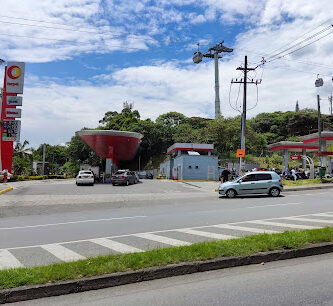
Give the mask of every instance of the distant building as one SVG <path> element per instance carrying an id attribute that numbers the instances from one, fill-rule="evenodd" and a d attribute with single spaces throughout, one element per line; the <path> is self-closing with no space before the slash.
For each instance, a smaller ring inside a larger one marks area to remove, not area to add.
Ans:
<path id="1" fill-rule="evenodd" d="M 168 148 L 167 152 L 169 156 L 169 159 L 160 165 L 160 174 L 165 175 L 167 179 L 182 180 L 198 180 L 215 181 L 219 179 L 218 162 L 218 157 L 213 154 L 214 144 L 179 143 L 176 143 Z"/>

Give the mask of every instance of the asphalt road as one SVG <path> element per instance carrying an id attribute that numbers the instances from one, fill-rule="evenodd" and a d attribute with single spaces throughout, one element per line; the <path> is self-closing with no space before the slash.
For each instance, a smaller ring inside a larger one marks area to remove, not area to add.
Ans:
<path id="1" fill-rule="evenodd" d="M 56 305 L 119 305 L 123 306 L 130 305 L 157 305 L 192 305 L 254 305 L 258 306 L 279 305 L 333 305 L 333 254 L 321 255 L 256 265 L 206 272 L 183 276 L 169 278 L 105 289 L 18 303 L 12 304 L 21 306 L 28 305 L 43 305 L 47 306 Z"/>
<path id="2" fill-rule="evenodd" d="M 0 220 L 0 268 L 41 265 L 112 253 L 125 253 L 186 244 L 210 240 L 235 238 L 261 232 L 277 232 L 326 226 L 333 224 L 332 189 L 307 192 L 289 192 L 278 198 L 263 196 L 251 196 L 233 199 L 219 198 L 215 192 L 180 183 L 155 181 L 144 181 L 140 184 L 127 187 L 115 187 L 107 185 L 96 185 L 92 187 L 78 187 L 70 182 L 30 184 L 15 188 L 13 192 L 0 196 L 0 211 L 4 214 L 13 207 L 20 212 L 18 216 L 7 217 L 3 216 Z"/>

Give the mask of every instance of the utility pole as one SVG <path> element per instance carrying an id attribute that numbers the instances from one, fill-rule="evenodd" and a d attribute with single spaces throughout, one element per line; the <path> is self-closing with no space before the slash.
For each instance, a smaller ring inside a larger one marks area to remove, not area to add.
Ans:
<path id="1" fill-rule="evenodd" d="M 319 156 L 320 166 L 321 168 L 323 166 L 322 149 L 322 144 L 321 129 L 322 129 L 321 124 L 321 120 L 320 101 L 320 96 L 321 95 L 317 94 L 317 98 L 318 116 L 318 144 L 319 148 L 318 152 Z M 324 83 L 322 78 L 319 78 L 319 75 L 317 75 L 317 78 L 315 82 L 315 87 L 317 88 L 322 87 Z"/>
<path id="2" fill-rule="evenodd" d="M 215 74 L 215 119 L 218 119 L 221 115 L 220 105 L 219 88 L 219 78 L 218 59 L 223 57 L 219 55 L 219 54 L 223 52 L 229 52 L 227 53 L 233 52 L 233 49 L 223 46 L 224 41 L 223 41 L 213 47 L 209 48 L 207 52 L 203 54 L 199 51 L 199 42 L 198 45 L 198 51 L 195 52 L 193 56 L 193 62 L 197 64 L 201 62 L 203 57 L 212 58 L 214 58 Z"/>
<path id="3" fill-rule="evenodd" d="M 220 102 L 219 91 L 219 74 L 218 63 L 218 59 L 219 57 L 218 52 L 215 51 L 214 53 L 214 57 L 215 75 L 215 119 L 219 119 L 218 118 L 221 114 Z"/>
<path id="4" fill-rule="evenodd" d="M 44 177 L 45 173 L 45 162 L 46 148 L 46 144 L 43 144 L 43 155 L 42 159 L 43 157 L 42 166 L 42 174 Z"/>
<path id="5" fill-rule="evenodd" d="M 319 149 L 318 151 L 320 163 L 320 166 L 322 166 L 322 146 L 321 127 L 321 118 L 320 101 L 320 97 L 321 96 L 317 95 L 317 99 L 318 115 L 318 145 Z"/>
<path id="6" fill-rule="evenodd" d="M 331 96 L 328 97 L 330 104 L 329 110 L 330 112 L 331 117 L 333 115 L 332 104 L 332 93 Z"/>
<path id="7" fill-rule="evenodd" d="M 241 120 L 241 149 L 245 150 L 246 144 L 246 123 L 247 103 L 247 84 L 255 84 L 257 85 L 261 83 L 261 80 L 248 80 L 247 73 L 248 71 L 252 71 L 256 69 L 258 67 L 252 68 L 248 67 L 247 58 L 247 56 L 245 56 L 244 67 L 239 67 L 235 70 L 242 70 L 244 74 L 244 78 L 239 80 L 232 80 L 231 83 L 239 83 L 243 84 L 243 104 Z M 241 173 L 243 160 L 243 157 L 240 157 L 239 173 Z M 245 156 L 244 158 L 244 166 L 245 164 Z"/>

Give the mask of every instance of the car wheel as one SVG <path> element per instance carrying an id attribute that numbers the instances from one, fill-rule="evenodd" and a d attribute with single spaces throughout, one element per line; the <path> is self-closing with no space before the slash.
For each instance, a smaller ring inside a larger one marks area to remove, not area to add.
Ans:
<path id="1" fill-rule="evenodd" d="M 278 188 L 274 187 L 275 188 L 271 188 L 269 192 L 269 195 L 273 197 L 278 197 L 280 194 L 280 190 Z"/>
<path id="2" fill-rule="evenodd" d="M 79 185 L 76 181 L 76 186 L 78 186 Z"/>
<path id="3" fill-rule="evenodd" d="M 235 190 L 231 189 L 229 189 L 228 191 L 227 189 L 226 196 L 229 198 L 233 198 L 237 195 L 236 194 Z"/>
<path id="4" fill-rule="evenodd" d="M 114 186 L 117 184 L 113 183 L 111 184 Z"/>
<path id="5" fill-rule="evenodd" d="M 129 186 L 129 180 L 126 181 L 126 186 Z"/>

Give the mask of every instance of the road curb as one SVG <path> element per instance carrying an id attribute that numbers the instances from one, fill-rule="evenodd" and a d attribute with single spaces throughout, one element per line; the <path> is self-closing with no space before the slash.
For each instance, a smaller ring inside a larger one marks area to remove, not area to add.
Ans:
<path id="1" fill-rule="evenodd" d="M 325 185 L 315 186 L 311 186 L 305 187 L 307 186 L 297 187 L 289 187 L 291 188 L 284 187 L 284 192 L 293 191 L 299 191 L 310 190 L 327 189 L 331 189 L 333 188 L 333 184 L 331 185 Z"/>
<path id="2" fill-rule="evenodd" d="M 1 304 L 62 295 L 117 286 L 163 278 L 188 274 L 207 271 L 261 263 L 322 254 L 333 252 L 333 242 L 316 244 L 298 249 L 289 249 L 258 253 L 253 255 L 237 257 L 227 257 L 204 261 L 175 264 L 166 266 L 149 268 L 136 271 L 122 272 L 74 280 L 62 281 L 56 283 L 48 284 L 25 286 L 9 289 L 0 290 L 0 302 Z"/>
<path id="3" fill-rule="evenodd" d="M 0 190 L 0 195 L 9 191 L 13 190 L 13 187 L 10 187 L 6 188 L 2 190 Z"/>

